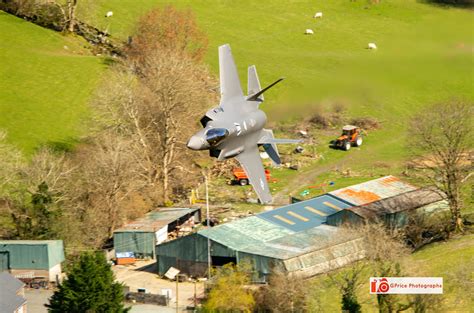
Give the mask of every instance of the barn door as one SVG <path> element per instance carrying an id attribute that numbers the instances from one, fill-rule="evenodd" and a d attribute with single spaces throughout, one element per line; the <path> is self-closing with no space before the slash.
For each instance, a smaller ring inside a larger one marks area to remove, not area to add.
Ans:
<path id="1" fill-rule="evenodd" d="M 9 269 L 9 257 L 8 252 L 6 252 L 0 251 L 0 272 L 1 272 L 5 271 Z"/>

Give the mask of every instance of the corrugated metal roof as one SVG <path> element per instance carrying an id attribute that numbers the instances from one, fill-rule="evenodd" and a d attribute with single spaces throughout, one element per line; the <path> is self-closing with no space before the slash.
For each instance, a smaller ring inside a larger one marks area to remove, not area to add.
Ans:
<path id="1" fill-rule="evenodd" d="M 131 222 L 120 228 L 113 232 L 155 232 L 167 225 L 189 214 L 199 211 L 199 208 L 162 208 L 148 213 L 143 217 Z"/>
<path id="2" fill-rule="evenodd" d="M 199 231 L 198 233 L 212 240 L 238 251 L 242 251 L 243 248 L 251 244 L 258 244 L 262 245 L 265 242 L 294 233 L 294 232 L 286 228 L 257 217 L 258 216 L 252 216 Z"/>
<path id="3" fill-rule="evenodd" d="M 199 234 L 234 250 L 241 252 L 279 259 L 287 259 L 319 249 L 331 239 L 332 241 L 337 228 L 321 224 L 326 222 L 327 216 L 339 211 L 350 207 L 350 205 L 328 194 L 304 201 L 303 201 L 235 221 L 199 231 Z"/>
<path id="4" fill-rule="evenodd" d="M 296 232 L 301 231 L 315 227 L 325 223 L 328 216 L 346 208 L 350 207 L 350 205 L 330 195 L 326 194 L 318 197 L 303 201 L 255 215 L 258 217 Z"/>
<path id="5" fill-rule="evenodd" d="M 5 313 L 15 313 L 21 306 L 25 304 L 27 300 L 24 298 L 17 295 L 13 293 L 5 293 L 0 289 L 0 312 Z"/>
<path id="6" fill-rule="evenodd" d="M 18 279 L 6 272 L 1 272 L 0 275 L 0 285 L 1 289 L 3 292 L 7 291 L 15 293 L 19 290 L 24 286 L 24 283 Z"/>
<path id="7" fill-rule="evenodd" d="M 23 245 L 47 245 L 56 244 L 58 240 L 0 240 L 0 245 L 6 245 L 4 244 L 10 245 L 8 244 Z"/>
<path id="8" fill-rule="evenodd" d="M 239 251 L 251 254 L 259 255 L 284 260 L 288 259 L 317 250 L 322 249 L 330 243 L 335 244 L 335 241 L 342 240 L 348 240 L 345 238 L 339 238 L 335 235 L 337 232 L 337 228 L 332 226 L 325 225 L 322 225 L 302 231 L 287 235 L 260 244 L 252 243 L 244 247 Z"/>
<path id="9" fill-rule="evenodd" d="M 241 220 L 248 226 L 252 224 L 256 226 L 266 225 L 271 231 L 272 235 L 268 236 L 258 236 L 266 233 L 264 231 L 256 229 L 251 236 L 249 232 L 241 232 L 234 229 L 226 228 L 226 224 L 200 231 L 199 234 L 234 250 L 240 252 L 284 260 L 298 256 L 317 250 L 321 249 L 329 245 L 354 239 L 346 236 L 334 236 L 338 231 L 337 227 L 322 225 L 298 232 L 294 232 L 285 228 L 258 218 L 256 216 L 247 218 Z M 230 222 L 228 225 L 235 224 Z"/>
<path id="10" fill-rule="evenodd" d="M 354 205 L 362 205 L 401 194 L 407 192 L 412 191 L 418 188 L 402 181 L 396 177 L 390 175 L 384 177 L 359 184 L 336 190 L 328 193 L 347 202 Z"/>
<path id="11" fill-rule="evenodd" d="M 352 207 L 352 203 L 368 203 L 417 189 L 415 187 L 400 181 L 397 177 L 390 176 L 382 178 L 339 190 L 325 195 L 279 208 L 235 221 L 199 231 L 197 235 L 202 236 L 238 252 L 285 260 L 325 248 L 327 246 L 356 239 L 339 232 L 337 227 L 322 224 L 326 222 L 327 216 Z"/>
<path id="12" fill-rule="evenodd" d="M 0 273 L 0 312 L 5 313 L 13 313 L 25 303 L 26 299 L 17 295 L 17 291 L 25 285 L 22 282 L 11 275 L 5 272 Z"/>
<path id="13" fill-rule="evenodd" d="M 199 231 L 198 234 L 230 248 L 236 251 L 241 252 L 269 257 L 283 260 L 314 251 L 322 248 L 331 241 L 334 245 L 334 240 L 343 240 L 347 241 L 350 238 L 337 238 L 335 235 L 337 231 L 336 227 L 325 225 L 320 225 L 297 232 L 257 216 L 253 216 Z"/>
<path id="14" fill-rule="evenodd" d="M 410 191 L 391 197 L 380 200 L 367 204 L 349 208 L 348 210 L 353 212 L 362 217 L 367 218 L 371 218 L 380 217 L 387 214 L 417 209 L 424 206 L 443 200 L 443 196 L 438 192 L 432 189 L 427 188 Z"/>

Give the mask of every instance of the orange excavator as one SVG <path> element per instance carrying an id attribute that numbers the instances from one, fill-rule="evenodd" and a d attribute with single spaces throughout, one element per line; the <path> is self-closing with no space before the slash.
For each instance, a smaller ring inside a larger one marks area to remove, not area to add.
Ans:
<path id="1" fill-rule="evenodd" d="M 343 127 L 342 135 L 335 140 L 334 145 L 336 147 L 346 151 L 350 150 L 351 147 L 354 146 L 358 147 L 361 146 L 363 141 L 360 128 L 356 126 L 351 125 L 347 125 Z"/>

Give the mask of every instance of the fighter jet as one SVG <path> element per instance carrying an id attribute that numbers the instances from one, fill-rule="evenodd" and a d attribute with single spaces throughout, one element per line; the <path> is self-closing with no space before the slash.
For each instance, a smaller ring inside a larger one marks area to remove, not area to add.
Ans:
<path id="1" fill-rule="evenodd" d="M 248 78 L 247 95 L 245 96 L 242 90 L 236 66 L 232 55 L 230 46 L 226 44 L 219 47 L 219 58 L 220 88 L 221 98 L 218 106 L 208 111 L 200 120 L 203 128 L 191 137 L 187 143 L 187 147 L 194 150 L 210 150 L 210 157 L 214 157 L 221 161 L 235 157 L 240 163 L 247 175 L 261 203 L 270 203 L 272 200 L 261 159 L 259 149 L 259 145 L 263 147 L 275 165 L 280 165 L 281 162 L 276 144 L 291 143 L 297 143 L 301 140 L 281 139 L 275 139 L 272 130 L 264 128 L 267 118 L 264 112 L 258 108 L 264 100 L 263 93 L 284 79 L 282 77 L 262 90 L 255 66 L 248 67 Z"/>

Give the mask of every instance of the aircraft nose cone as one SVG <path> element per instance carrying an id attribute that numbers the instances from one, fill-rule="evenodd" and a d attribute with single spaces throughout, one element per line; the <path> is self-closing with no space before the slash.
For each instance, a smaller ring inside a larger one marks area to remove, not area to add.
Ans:
<path id="1" fill-rule="evenodd" d="M 205 148 L 203 140 L 200 137 L 196 136 L 192 136 L 189 140 L 187 144 L 187 147 L 193 150 L 201 150 Z"/>

